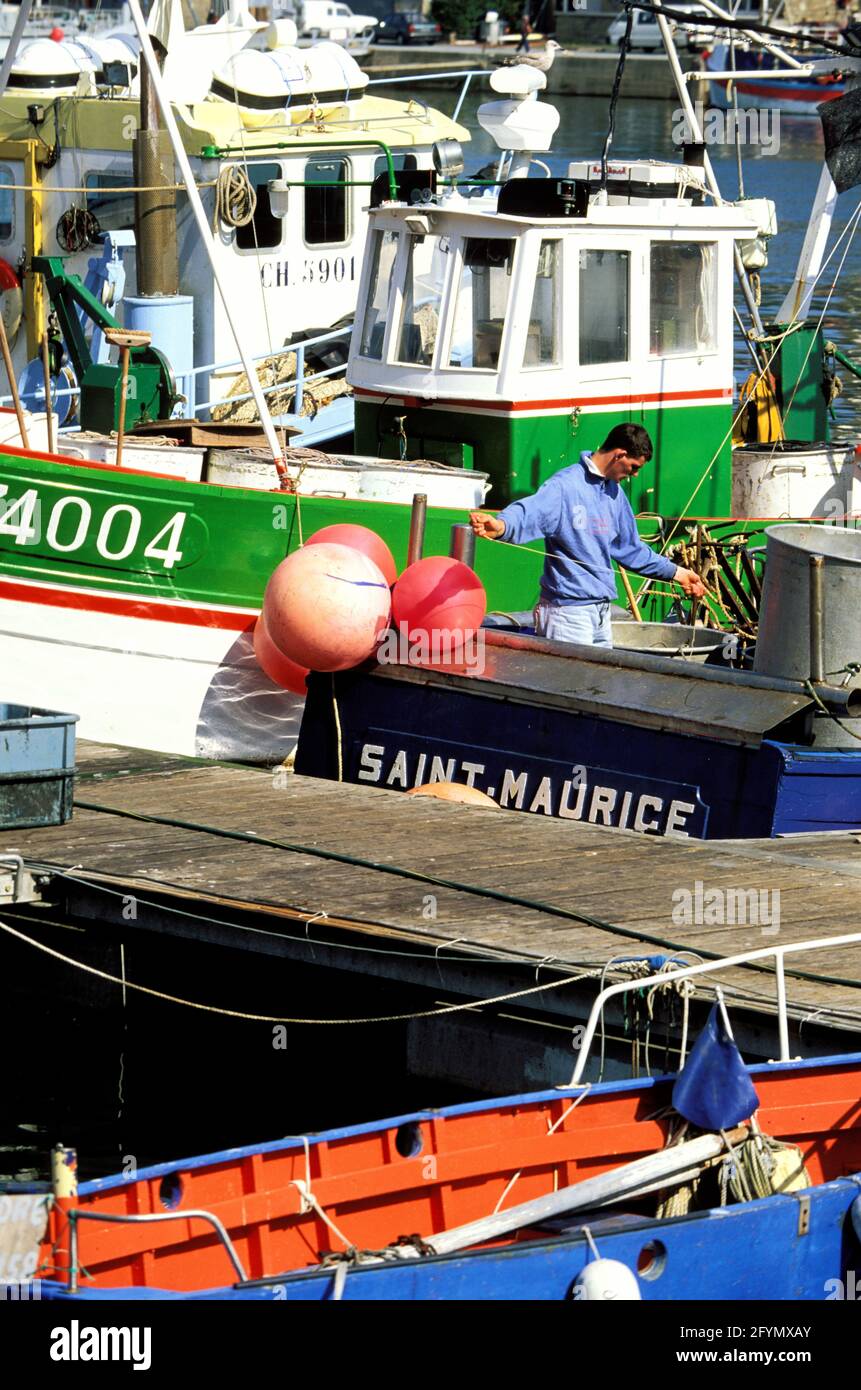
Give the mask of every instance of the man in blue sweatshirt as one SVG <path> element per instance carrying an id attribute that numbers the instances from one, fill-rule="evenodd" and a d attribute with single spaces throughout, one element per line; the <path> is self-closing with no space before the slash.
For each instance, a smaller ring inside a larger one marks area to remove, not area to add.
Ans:
<path id="1" fill-rule="evenodd" d="M 647 577 L 678 583 L 687 595 L 700 598 L 706 590 L 699 576 L 657 553 L 640 539 L 631 505 L 619 485 L 622 480 L 636 475 L 652 456 L 652 443 L 646 430 L 634 423 L 616 425 L 598 451 L 582 453 L 578 462 L 554 474 L 533 496 L 509 504 L 497 516 L 478 510 L 469 515 L 476 535 L 518 544 L 544 538 L 546 555 L 539 601 L 535 611 L 537 633 L 563 641 L 607 647 L 613 646 L 609 610 L 617 595 L 613 562 Z"/>

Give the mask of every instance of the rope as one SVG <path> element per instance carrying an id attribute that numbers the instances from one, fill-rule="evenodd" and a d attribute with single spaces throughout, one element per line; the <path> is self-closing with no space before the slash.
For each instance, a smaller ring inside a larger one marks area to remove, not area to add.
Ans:
<path id="1" fill-rule="evenodd" d="M 232 228 L 241 228 L 252 222 L 257 206 L 257 194 L 244 168 L 236 164 L 227 166 L 220 171 L 215 183 L 215 207 L 213 219 L 213 230 L 217 231 L 220 224 Z"/>
<path id="2" fill-rule="evenodd" d="M 195 1010 L 242 1021 L 275 1024 L 349 1026 L 409 1021 L 433 1017 L 495 1005 L 578 982 L 585 977 L 580 973 L 555 981 L 484 999 L 476 999 L 468 1003 L 448 1005 L 434 1009 L 402 1014 L 357 1018 L 338 1018 L 332 1019 L 279 1017 L 253 1014 L 189 1000 L 133 982 L 124 977 L 119 977 L 74 959 L 14 929 L 7 923 L 0 921 L 0 930 L 51 957 L 92 976 L 163 1001 Z"/>

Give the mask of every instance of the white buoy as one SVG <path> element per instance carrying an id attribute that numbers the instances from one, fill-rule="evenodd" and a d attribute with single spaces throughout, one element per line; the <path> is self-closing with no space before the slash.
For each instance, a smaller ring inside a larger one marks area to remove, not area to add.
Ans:
<path id="1" fill-rule="evenodd" d="M 588 1263 L 575 1281 L 571 1297 L 577 1300 L 600 1301 L 641 1301 L 642 1297 L 637 1279 L 632 1270 L 619 1261 L 603 1258 L 599 1258 Z"/>

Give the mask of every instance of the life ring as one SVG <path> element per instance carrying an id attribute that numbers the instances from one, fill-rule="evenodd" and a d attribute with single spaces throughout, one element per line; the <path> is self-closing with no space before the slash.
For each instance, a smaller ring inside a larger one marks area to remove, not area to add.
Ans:
<path id="1" fill-rule="evenodd" d="M 23 319 L 23 295 L 20 280 L 14 269 L 7 261 L 0 259 L 0 310 L 10 347 L 14 345 Z"/>

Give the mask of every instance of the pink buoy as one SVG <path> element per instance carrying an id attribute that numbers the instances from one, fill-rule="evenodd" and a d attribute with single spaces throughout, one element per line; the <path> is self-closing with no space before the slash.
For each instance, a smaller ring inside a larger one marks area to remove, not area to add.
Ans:
<path id="1" fill-rule="evenodd" d="M 304 696 L 306 692 L 306 679 L 308 668 L 298 665 L 283 654 L 273 641 L 269 632 L 262 612 L 254 628 L 253 643 L 255 657 L 262 670 L 271 680 L 295 694 Z"/>
<path id="2" fill-rule="evenodd" d="M 407 568 L 396 582 L 392 596 L 393 625 L 400 632 L 406 629 L 411 642 L 423 641 L 433 645 L 435 633 L 447 632 L 453 645 L 461 644 L 478 632 L 487 610 L 487 601 L 484 587 L 475 572 L 463 562 L 445 556 L 430 556 L 416 562 Z"/>
<path id="3" fill-rule="evenodd" d="M 342 544 L 353 548 L 367 555 L 379 568 L 390 587 L 394 584 L 397 578 L 397 569 L 390 549 L 383 539 L 375 532 L 364 526 L 346 523 L 340 523 L 326 527 L 315 533 L 306 541 L 306 546 L 322 543 Z"/>
<path id="4" fill-rule="evenodd" d="M 391 601 L 389 586 L 378 566 L 367 555 L 346 545 L 321 543 L 304 547 L 285 558 L 273 573 L 265 591 L 263 609 L 268 632 L 277 648 L 292 661 L 313 671 L 340 671 L 358 665 L 373 653 L 379 637 L 389 624 Z"/>

